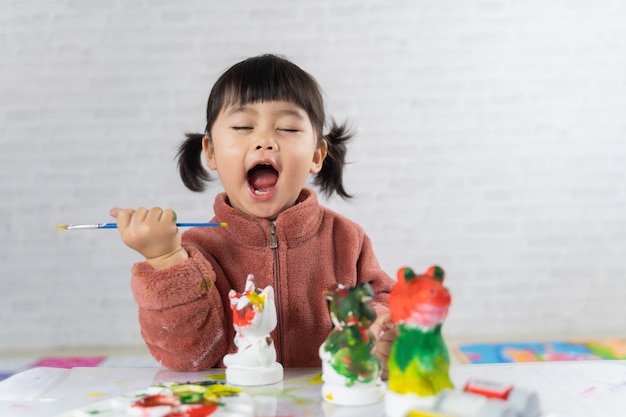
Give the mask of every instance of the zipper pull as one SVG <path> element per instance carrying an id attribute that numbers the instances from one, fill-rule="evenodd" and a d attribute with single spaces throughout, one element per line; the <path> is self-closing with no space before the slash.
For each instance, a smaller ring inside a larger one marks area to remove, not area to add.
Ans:
<path id="1" fill-rule="evenodd" d="M 272 222 L 270 225 L 270 243 L 269 248 L 274 249 L 278 247 L 277 237 L 276 232 L 276 227 L 275 223 Z"/>

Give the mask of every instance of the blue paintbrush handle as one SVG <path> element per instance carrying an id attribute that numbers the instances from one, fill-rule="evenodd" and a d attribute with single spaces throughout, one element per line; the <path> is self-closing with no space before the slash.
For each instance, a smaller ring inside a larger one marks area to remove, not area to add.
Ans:
<path id="1" fill-rule="evenodd" d="M 98 229 L 115 229 L 117 228 L 117 224 L 115 223 L 104 223 L 102 224 L 98 224 Z"/>

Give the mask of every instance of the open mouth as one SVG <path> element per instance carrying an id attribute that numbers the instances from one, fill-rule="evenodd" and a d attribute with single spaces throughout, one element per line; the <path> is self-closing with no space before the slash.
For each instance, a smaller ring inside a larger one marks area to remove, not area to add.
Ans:
<path id="1" fill-rule="evenodd" d="M 277 170 L 271 164 L 258 164 L 248 171 L 247 178 L 248 176 L 248 183 L 256 195 L 267 195 L 277 183 L 279 174 Z"/>
<path id="2" fill-rule="evenodd" d="M 416 307 L 411 316 L 407 321 L 412 324 L 417 325 L 421 327 L 433 327 L 443 322 L 447 316 L 448 311 L 448 307 L 439 307 L 427 304 Z"/>

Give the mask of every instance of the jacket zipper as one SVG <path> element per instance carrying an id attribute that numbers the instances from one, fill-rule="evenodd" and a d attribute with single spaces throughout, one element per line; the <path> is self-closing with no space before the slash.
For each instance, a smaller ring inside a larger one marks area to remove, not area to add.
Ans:
<path id="1" fill-rule="evenodd" d="M 276 231 L 276 225 L 272 222 L 270 225 L 270 242 L 269 246 L 273 253 L 273 260 L 275 288 L 275 298 L 278 322 L 277 328 L 281 326 L 282 316 L 280 289 L 280 270 L 278 249 L 278 243 Z M 278 339 L 278 362 L 283 362 L 283 338 L 281 329 L 279 328 L 277 333 Z"/>

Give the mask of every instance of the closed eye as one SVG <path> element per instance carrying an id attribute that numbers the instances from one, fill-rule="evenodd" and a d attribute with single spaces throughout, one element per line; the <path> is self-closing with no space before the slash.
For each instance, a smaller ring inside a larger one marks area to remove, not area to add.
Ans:
<path id="1" fill-rule="evenodd" d="M 300 131 L 298 129 L 284 128 L 280 128 L 277 130 L 290 133 L 295 133 Z"/>
<path id="2" fill-rule="evenodd" d="M 233 126 L 232 129 L 237 131 L 244 130 L 251 130 L 254 128 L 247 126 Z"/>

